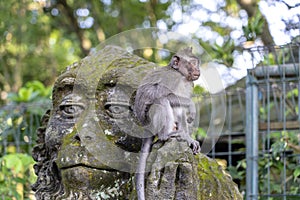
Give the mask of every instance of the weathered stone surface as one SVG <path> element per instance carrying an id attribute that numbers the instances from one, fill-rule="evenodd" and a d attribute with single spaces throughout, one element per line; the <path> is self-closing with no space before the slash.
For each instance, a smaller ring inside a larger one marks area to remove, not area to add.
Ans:
<path id="1" fill-rule="evenodd" d="M 116 47 L 108 46 L 72 65 L 57 79 L 53 92 L 53 107 L 44 117 L 42 126 L 38 131 L 38 143 L 33 152 L 33 157 L 36 161 L 35 170 L 38 177 L 37 182 L 32 186 L 38 200 L 57 199 L 136 199 L 136 194 L 134 186 L 134 174 L 138 159 L 138 152 L 141 142 L 137 136 L 143 131 L 135 119 L 131 108 L 135 92 L 142 78 L 156 65 Z M 147 191 L 148 199 L 241 199 L 236 186 L 227 174 L 223 172 L 216 162 L 202 155 L 194 156 L 186 143 L 174 138 L 164 144 L 156 143 L 149 159 L 151 170 L 147 180 Z"/>
<path id="2" fill-rule="evenodd" d="M 117 47 L 107 47 L 97 52 L 68 67 L 64 73 L 59 76 L 54 86 L 52 99 L 53 107 L 44 117 L 42 126 L 38 131 L 38 143 L 33 152 L 33 157 L 36 161 L 35 170 L 38 178 L 32 189 L 36 192 L 36 198 L 41 200 L 58 199 L 130 199 L 134 189 L 132 177 L 126 165 L 130 161 L 124 162 L 124 152 L 133 151 L 138 151 L 141 142 L 125 133 L 132 132 L 138 135 L 139 126 L 131 127 L 121 125 L 133 123 L 134 118 L 128 116 L 130 111 L 130 97 L 126 96 L 127 93 L 131 94 L 137 87 L 140 81 L 147 71 L 156 67 L 154 64 L 131 54 Z M 124 171 L 116 170 L 109 165 L 108 159 L 115 160 L 114 167 L 125 168 Z M 114 151 L 110 146 L 117 146 L 118 151 Z M 123 153 L 120 149 L 124 149 Z"/>
<path id="3" fill-rule="evenodd" d="M 222 200 L 227 199 L 236 200 L 243 199 L 237 188 L 237 185 L 232 180 L 229 174 L 226 173 L 217 162 L 209 158 L 202 154 L 195 156 L 192 153 L 191 149 L 188 147 L 186 142 L 178 141 L 174 137 L 162 145 L 160 144 L 155 144 L 152 150 L 156 153 L 147 161 L 152 163 L 152 168 L 147 180 L 147 188 L 146 193 L 147 199 L 152 199 L 165 200 L 169 199 L 188 200 Z"/>

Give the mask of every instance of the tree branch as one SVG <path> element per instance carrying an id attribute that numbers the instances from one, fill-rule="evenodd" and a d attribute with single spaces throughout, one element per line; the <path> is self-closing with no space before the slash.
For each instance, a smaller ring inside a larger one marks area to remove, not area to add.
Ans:
<path id="1" fill-rule="evenodd" d="M 246 0 L 248 1 L 242 0 L 237 0 L 237 2 L 243 10 L 244 9 L 247 13 L 249 18 L 254 16 L 256 12 L 257 6 L 257 0 L 252 0 L 250 1 Z"/>
<path id="2" fill-rule="evenodd" d="M 258 5 L 258 0 L 253 0 L 249 1 L 243 0 L 237 0 L 237 2 L 243 10 L 244 9 L 247 13 L 249 18 L 254 17 L 256 13 L 258 8 L 257 3 Z M 267 46 L 274 44 L 273 37 L 272 37 L 270 32 L 268 23 L 265 17 L 263 17 L 264 23 L 264 24 L 261 36 L 262 42 Z"/>
<path id="3" fill-rule="evenodd" d="M 278 1 L 281 2 L 287 6 L 289 10 L 290 9 L 295 8 L 299 6 L 300 6 L 300 3 L 298 3 L 293 6 L 291 6 L 283 0 Z"/>
<path id="4" fill-rule="evenodd" d="M 66 0 L 58 0 L 57 3 L 58 4 L 62 5 L 62 6 L 65 10 L 68 18 L 71 24 L 71 25 L 75 32 L 80 42 L 80 46 L 81 50 L 84 55 L 88 55 L 89 51 L 89 49 L 84 48 L 83 44 L 84 42 L 84 38 L 82 28 L 81 30 L 78 24 L 77 19 L 75 17 L 73 13 L 73 9 L 67 4 Z"/>

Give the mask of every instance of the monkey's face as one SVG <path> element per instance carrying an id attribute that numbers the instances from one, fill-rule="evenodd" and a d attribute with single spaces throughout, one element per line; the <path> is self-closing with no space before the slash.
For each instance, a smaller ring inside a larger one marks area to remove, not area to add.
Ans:
<path id="1" fill-rule="evenodd" d="M 196 58 L 192 58 L 188 60 L 188 71 L 190 72 L 189 75 L 190 80 L 194 81 L 198 79 L 199 78 L 201 73 L 200 72 L 199 66 L 200 64 L 198 59 Z"/>
<path id="2" fill-rule="evenodd" d="M 187 48 L 180 51 L 179 51 L 173 56 L 169 65 L 170 66 L 175 69 L 179 71 L 188 81 L 193 81 L 197 80 L 200 76 L 200 61 L 192 52 L 192 48 Z"/>
<path id="3" fill-rule="evenodd" d="M 198 59 L 195 57 L 189 57 L 185 56 L 181 58 L 180 59 L 178 63 L 178 71 L 184 75 L 187 79 L 189 81 L 193 81 L 197 80 L 200 76 L 200 71 L 199 66 L 200 64 L 199 59 Z"/>

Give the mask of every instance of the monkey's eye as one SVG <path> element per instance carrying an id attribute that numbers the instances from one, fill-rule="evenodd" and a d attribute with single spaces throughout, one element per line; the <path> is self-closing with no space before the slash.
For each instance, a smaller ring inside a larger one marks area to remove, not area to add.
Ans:
<path id="1" fill-rule="evenodd" d="M 60 109 L 62 112 L 63 116 L 65 116 L 65 117 L 70 119 L 71 118 L 75 118 L 79 116 L 82 112 L 83 110 L 84 112 L 84 106 L 80 104 L 74 104 L 71 103 L 67 104 L 62 104 L 60 105 Z"/>
<path id="2" fill-rule="evenodd" d="M 198 61 L 196 60 L 191 60 L 189 63 L 193 66 L 197 66 L 198 65 Z"/>

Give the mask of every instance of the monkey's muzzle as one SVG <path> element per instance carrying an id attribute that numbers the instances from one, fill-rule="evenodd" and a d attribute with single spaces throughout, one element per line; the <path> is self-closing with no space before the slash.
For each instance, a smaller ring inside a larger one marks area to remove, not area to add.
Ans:
<path id="1" fill-rule="evenodd" d="M 194 71 L 191 75 L 191 77 L 192 81 L 193 81 L 197 80 L 200 76 L 201 72 L 200 74 L 200 70 L 196 70 L 198 71 Z"/>

